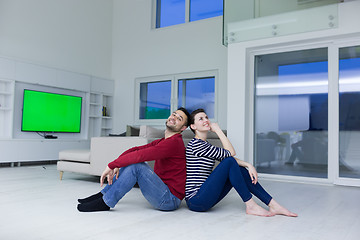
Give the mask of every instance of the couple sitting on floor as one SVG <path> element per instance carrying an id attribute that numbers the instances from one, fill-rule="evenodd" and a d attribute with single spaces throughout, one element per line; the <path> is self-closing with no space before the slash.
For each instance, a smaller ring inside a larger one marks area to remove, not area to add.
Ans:
<path id="1" fill-rule="evenodd" d="M 84 199 L 79 199 L 78 210 L 83 212 L 106 211 L 114 207 L 123 196 L 132 189 L 134 185 L 138 184 L 143 195 L 154 208 L 166 211 L 176 210 L 180 205 L 183 198 L 185 198 L 188 208 L 194 211 L 207 211 L 217 204 L 234 187 L 246 205 L 246 214 L 264 216 L 285 215 L 294 217 L 298 215 L 291 212 L 277 203 L 261 186 L 258 182 L 257 173 L 254 167 L 250 164 L 234 157 L 235 151 L 231 143 L 216 123 L 211 123 L 203 109 L 198 109 L 189 114 L 186 109 L 180 108 L 169 116 L 166 123 L 165 137 L 145 145 L 131 148 L 123 153 L 106 167 L 100 178 L 101 188 L 106 177 L 108 184 L 100 192 Z M 224 148 L 214 147 L 206 141 L 208 131 L 216 132 Z M 189 126 L 196 136 L 190 141 L 185 149 L 181 133 Z M 270 208 L 267 210 L 258 205 L 252 198 L 252 193 Z M 145 161 L 155 161 L 153 171 Z M 221 161 L 219 165 L 212 171 L 215 161 Z"/>

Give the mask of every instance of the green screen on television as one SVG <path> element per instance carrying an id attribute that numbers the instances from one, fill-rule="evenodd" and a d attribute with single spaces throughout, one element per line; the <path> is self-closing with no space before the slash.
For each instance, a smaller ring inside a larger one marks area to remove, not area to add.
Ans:
<path id="1" fill-rule="evenodd" d="M 42 132 L 57 132 L 80 133 L 81 127 L 82 97 L 38 91 L 24 89 L 23 104 L 23 110 L 21 131 Z"/>

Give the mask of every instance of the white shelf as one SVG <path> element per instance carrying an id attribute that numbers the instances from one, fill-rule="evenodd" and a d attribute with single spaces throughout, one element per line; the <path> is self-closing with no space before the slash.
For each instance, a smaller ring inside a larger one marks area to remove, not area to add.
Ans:
<path id="1" fill-rule="evenodd" d="M 13 117 L 14 99 L 14 89 L 15 83 L 13 80 L 5 79 L 0 79 L 0 122 L 3 124 L 0 124 L 0 138 L 6 138 L 4 139 L 11 138 L 12 136 Z"/>
<path id="2" fill-rule="evenodd" d="M 112 117 L 111 117 L 113 106 L 113 95 L 97 92 L 90 92 L 90 100 L 89 131 L 89 138 L 94 137 L 104 136 L 108 136 L 112 129 Z M 103 116 L 103 107 L 107 108 L 106 109 L 106 116 Z"/>

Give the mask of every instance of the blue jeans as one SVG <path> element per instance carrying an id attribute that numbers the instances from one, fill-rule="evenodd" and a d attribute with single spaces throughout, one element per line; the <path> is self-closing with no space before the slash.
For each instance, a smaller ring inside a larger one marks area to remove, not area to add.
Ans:
<path id="1" fill-rule="evenodd" d="M 187 200 L 187 205 L 190 210 L 201 212 L 208 210 L 214 206 L 226 196 L 233 186 L 244 202 L 246 202 L 251 199 L 253 194 L 268 206 L 272 198 L 262 187 L 259 183 L 253 184 L 247 169 L 239 166 L 235 159 L 232 157 L 224 159 L 214 170 L 203 184 L 195 196 Z"/>
<path id="2" fill-rule="evenodd" d="M 167 186 L 155 173 L 149 166 L 147 163 L 138 163 L 124 167 L 119 170 L 119 176 L 117 180 L 115 176 L 112 185 L 108 185 L 101 191 L 103 195 L 103 200 L 109 207 L 114 208 L 118 202 L 126 193 L 130 191 L 137 182 L 143 195 L 152 206 L 157 209 L 167 211 L 176 210 L 180 206 L 181 200 L 172 194 Z"/>

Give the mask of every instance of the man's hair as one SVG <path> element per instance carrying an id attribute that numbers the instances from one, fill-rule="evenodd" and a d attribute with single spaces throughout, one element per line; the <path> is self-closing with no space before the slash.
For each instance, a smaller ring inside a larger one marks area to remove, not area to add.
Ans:
<path id="1" fill-rule="evenodd" d="M 181 108 L 176 109 L 182 111 L 187 117 L 186 124 L 185 124 L 187 127 L 190 126 L 190 115 L 188 111 L 183 107 L 179 107 Z"/>
<path id="2" fill-rule="evenodd" d="M 197 109 L 191 112 L 189 120 L 189 127 L 192 123 L 193 125 L 195 120 L 195 115 L 202 112 L 205 113 L 205 110 L 201 108 L 200 108 L 198 109 Z M 190 126 L 191 131 L 194 133 L 195 133 L 195 129 L 194 131 Z"/>

